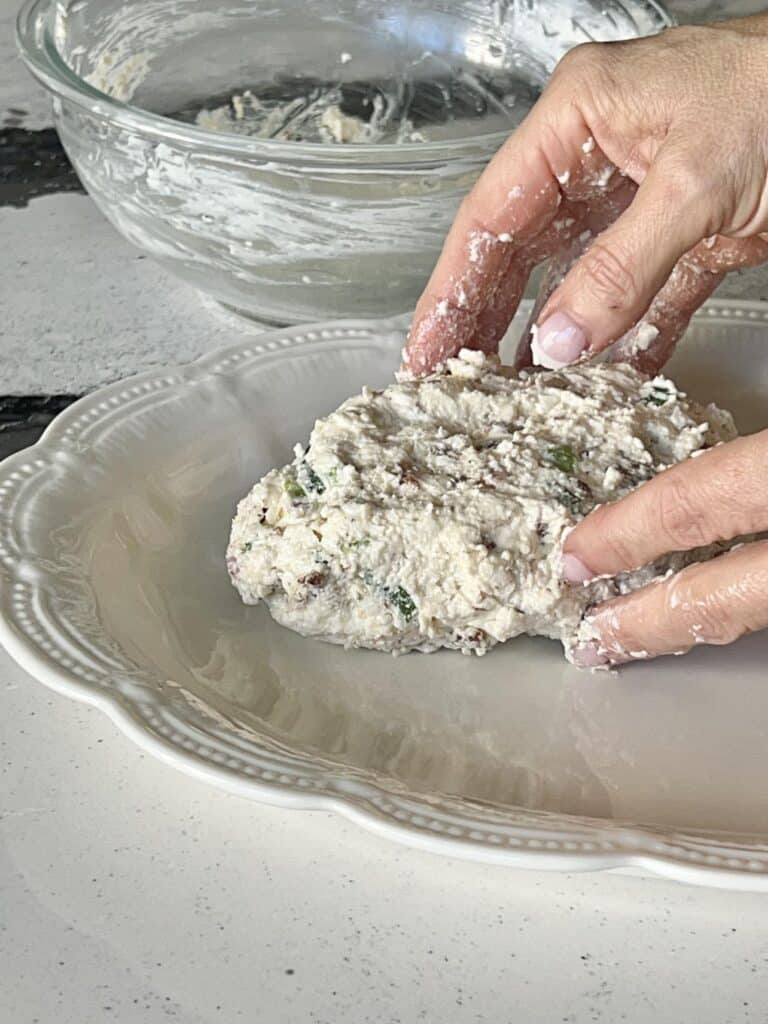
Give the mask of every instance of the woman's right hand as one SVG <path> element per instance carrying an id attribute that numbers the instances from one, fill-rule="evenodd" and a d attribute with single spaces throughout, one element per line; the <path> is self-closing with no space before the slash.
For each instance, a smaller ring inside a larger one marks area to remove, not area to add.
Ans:
<path id="1" fill-rule="evenodd" d="M 526 346 L 517 361 L 559 367 L 608 348 L 642 319 L 651 327 L 631 352 L 625 339 L 615 353 L 652 372 L 664 364 L 695 309 L 709 296 L 727 271 L 768 260 L 768 103 L 768 16 L 760 15 L 708 27 L 672 29 L 658 36 L 623 43 L 591 44 L 576 48 L 563 59 L 533 111 L 493 159 L 462 206 L 417 309 L 404 357 L 404 370 L 422 376 L 464 346 L 494 351 L 514 314 L 534 264 L 590 240 L 538 313 L 533 354 Z"/>

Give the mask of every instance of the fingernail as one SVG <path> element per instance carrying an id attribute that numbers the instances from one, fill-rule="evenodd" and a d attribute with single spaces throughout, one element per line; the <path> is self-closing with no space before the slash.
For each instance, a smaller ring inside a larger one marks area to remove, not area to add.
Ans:
<path id="1" fill-rule="evenodd" d="M 589 642 L 576 647 L 570 653 L 570 658 L 573 664 L 580 668 L 598 668 L 606 666 L 610 663 L 608 656 L 599 651 L 597 642 Z"/>
<path id="2" fill-rule="evenodd" d="M 587 567 L 585 563 L 575 555 L 565 552 L 562 556 L 562 574 L 564 579 L 568 582 L 576 585 L 586 583 L 594 578 L 595 573 Z"/>
<path id="3" fill-rule="evenodd" d="M 587 347 L 587 339 L 583 330 L 565 313 L 557 312 L 548 317 L 543 323 L 532 328 L 532 341 L 531 350 L 534 364 L 550 369 L 559 369 L 576 361 L 583 354 Z"/>

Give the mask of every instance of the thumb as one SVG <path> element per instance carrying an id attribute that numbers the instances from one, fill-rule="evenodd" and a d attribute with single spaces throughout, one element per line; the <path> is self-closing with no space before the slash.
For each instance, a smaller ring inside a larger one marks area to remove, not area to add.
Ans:
<path id="1" fill-rule="evenodd" d="M 669 172 L 660 156 L 652 166 L 630 205 L 616 221 L 599 234 L 576 262 L 545 304 L 533 332 L 532 354 L 534 363 L 550 368 L 558 368 L 605 348 L 624 334 L 641 318 L 683 254 L 708 234 L 708 216 L 704 190 L 676 171 Z"/>

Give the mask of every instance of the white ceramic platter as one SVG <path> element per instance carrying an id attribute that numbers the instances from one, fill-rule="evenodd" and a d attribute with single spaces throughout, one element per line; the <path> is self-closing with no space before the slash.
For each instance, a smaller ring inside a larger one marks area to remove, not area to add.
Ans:
<path id="1" fill-rule="evenodd" d="M 638 867 L 691 882 L 768 890 L 768 635 L 754 636 L 733 647 L 632 666 L 618 675 L 581 673 L 564 663 L 559 645 L 543 640 L 517 640 L 479 660 L 452 653 L 401 657 L 350 651 L 299 638 L 274 624 L 263 609 L 245 608 L 228 582 L 223 557 L 234 504 L 263 472 L 289 458 L 294 441 L 306 439 L 314 420 L 366 383 L 379 386 L 390 380 L 403 340 L 402 323 L 351 322 L 279 331 L 208 356 L 194 365 L 118 383 L 80 401 L 55 420 L 41 442 L 0 465 L 0 638 L 20 664 L 47 686 L 100 707 L 139 745 L 184 770 L 246 796 L 286 806 L 332 808 L 380 834 L 437 852 L 525 867 L 575 869 Z M 745 431 L 768 423 L 768 306 L 713 303 L 699 316 L 671 371 L 691 393 L 730 406 Z"/>

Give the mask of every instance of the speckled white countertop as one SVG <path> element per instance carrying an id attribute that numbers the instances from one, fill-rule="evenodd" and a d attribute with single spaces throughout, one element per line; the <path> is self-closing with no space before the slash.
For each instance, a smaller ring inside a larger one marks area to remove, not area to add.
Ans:
<path id="1" fill-rule="evenodd" d="M 696 889 L 657 880 L 601 874 L 574 876 L 518 872 L 448 860 L 389 844 L 330 814 L 270 809 L 212 789 L 138 752 L 99 712 L 53 695 L 28 679 L 0 653 L 2 808 L 0 813 L 1 955 L 0 1020 L 13 1024 L 85 1024 L 115 1020 L 125 1024 L 153 1024 L 171 1019 L 193 1024 L 244 1021 L 262 1024 L 353 1024 L 591 1022 L 653 1024 L 764 1022 L 768 1003 L 768 904 L 765 897 Z"/>
<path id="2" fill-rule="evenodd" d="M 765 897 L 688 888 L 656 880 L 612 875 L 546 875 L 475 866 L 390 845 L 331 815 L 264 808 L 207 787 L 139 753 L 98 711 L 58 697 L 33 682 L 0 651 L 0 1022 L 11 1024 L 152 1024 L 175 1019 L 190 1024 L 245 1021 L 267 1024 L 410 1024 L 414 1022 L 655 1022 L 764 1022 L 768 1017 L 768 902 Z M 0 394 L 75 392 L 147 367 L 186 359 L 257 329 L 210 306 L 138 255 L 113 233 L 86 197 L 70 193 L 34 198 L 24 206 L 0 205 L 0 280 L 2 284 Z M 10 54 L 8 31 L 15 0 L 0 0 L 0 123 L 9 108 L 22 109 L 25 127 L 48 126 L 47 105 Z M 768 274 L 760 270 L 729 281 L 726 294 L 768 298 Z M 680 17 L 722 10 L 723 3 L 677 3 Z M 741 3 L 730 8 L 759 9 L 765 4 Z"/>

